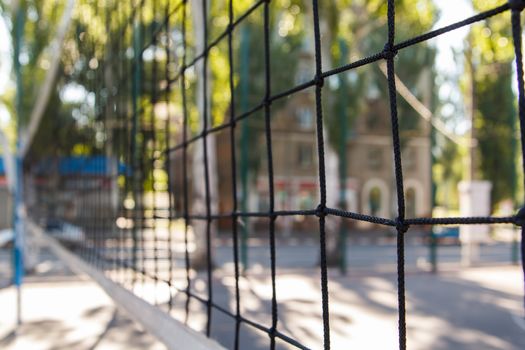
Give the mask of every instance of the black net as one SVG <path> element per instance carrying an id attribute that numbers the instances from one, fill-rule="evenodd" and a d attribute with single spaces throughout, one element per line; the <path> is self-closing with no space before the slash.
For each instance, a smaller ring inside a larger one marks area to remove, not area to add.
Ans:
<path id="1" fill-rule="evenodd" d="M 407 217 L 396 84 L 396 57 L 404 50 L 451 31 L 510 11 L 517 72 L 521 141 L 525 135 L 525 96 L 523 78 L 520 13 L 525 5 L 523 1 L 514 0 L 456 23 L 401 41 L 396 40 L 396 1 L 391 0 L 377 10 L 387 23 L 382 50 L 350 62 L 344 56 L 334 67 L 325 70 L 322 27 L 331 25 L 321 15 L 319 1 L 295 2 L 305 13 L 305 43 L 281 43 L 296 49 L 309 44 L 313 60 L 305 67 L 303 77 L 283 86 L 284 76 L 274 74 L 282 62 L 273 60 L 276 19 L 271 17 L 279 3 L 261 0 L 235 7 L 235 0 L 221 2 L 144 0 L 129 2 L 107 0 L 85 2 L 79 9 L 74 27 L 70 29 L 65 50 L 72 59 L 62 61 L 63 70 L 70 73 L 61 78 L 59 85 L 74 85 L 82 97 L 74 109 L 64 105 L 65 120 L 74 119 L 74 127 L 65 121 L 50 132 L 43 123 L 25 159 L 28 210 L 31 217 L 51 231 L 62 232 L 60 238 L 93 265 L 105 271 L 115 281 L 131 289 L 168 312 L 178 312 L 187 321 L 191 319 L 192 303 L 202 304 L 206 311 L 205 333 L 211 336 L 216 312 L 234 321 L 232 348 L 239 349 L 244 326 L 251 327 L 269 335 L 271 350 L 280 342 L 301 349 L 307 348 L 302 341 L 280 328 L 276 271 L 277 221 L 289 217 L 303 217 L 318 243 L 323 339 L 324 349 L 330 349 L 330 311 L 327 245 L 328 221 L 336 218 L 344 223 L 359 221 L 394 228 L 397 239 L 397 279 L 399 348 L 406 349 L 405 268 L 405 240 L 412 227 L 430 225 L 523 224 L 523 213 L 504 217 Z M 397 209 L 394 220 L 374 211 L 363 213 L 327 204 L 326 134 L 333 122 L 328 116 L 323 91 L 327 80 L 375 63 L 386 64 L 387 89 Z M 307 163 L 311 153 L 317 160 L 316 200 L 285 208 L 279 205 L 282 180 L 274 176 L 276 144 L 283 137 L 276 128 L 278 103 L 307 92 L 315 107 L 312 117 L 313 132 L 306 137 L 316 138 L 313 151 L 303 146 L 298 161 Z M 263 239 L 268 248 L 270 279 L 269 320 L 247 316 L 243 311 L 240 284 L 246 271 L 246 230 L 255 220 L 263 229 Z M 214 256 L 217 225 L 225 226 L 232 247 L 233 293 L 229 307 L 217 299 Z M 251 163 L 266 175 L 264 183 L 257 183 L 266 193 L 264 204 L 254 211 L 243 194 L 251 185 L 245 170 Z M 38 149 L 39 138 L 55 145 L 50 151 Z M 260 57 L 249 57 L 252 46 L 262 47 Z M 243 91 L 252 85 L 257 92 L 247 97 Z M 260 138 L 248 136 L 247 129 L 258 130 Z M 521 251 L 523 260 L 525 247 L 522 232 Z M 224 83 L 219 88 L 210 86 L 217 81 Z"/>

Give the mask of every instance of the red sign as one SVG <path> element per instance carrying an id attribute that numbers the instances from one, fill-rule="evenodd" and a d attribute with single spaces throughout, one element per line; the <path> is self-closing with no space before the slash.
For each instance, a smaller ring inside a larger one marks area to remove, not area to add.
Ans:
<path id="1" fill-rule="evenodd" d="M 301 182 L 299 186 L 300 189 L 303 190 L 312 190 L 317 189 L 317 183 L 315 182 Z"/>

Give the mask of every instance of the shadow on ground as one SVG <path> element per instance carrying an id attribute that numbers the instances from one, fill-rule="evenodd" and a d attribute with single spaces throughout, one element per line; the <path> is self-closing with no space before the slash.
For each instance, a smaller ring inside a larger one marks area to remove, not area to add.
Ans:
<path id="1" fill-rule="evenodd" d="M 116 310 L 112 307 L 92 308 L 85 313 L 84 318 L 89 319 L 99 319 L 101 313 L 111 313 L 111 318 L 104 326 L 103 331 L 94 336 L 74 341 L 65 341 L 70 334 L 79 331 L 64 321 L 50 320 L 44 320 L 24 322 L 16 331 L 12 331 L 0 340 L 0 348 L 5 349 L 14 348 L 18 348 L 20 337 L 24 338 L 24 343 L 40 344 L 45 345 L 44 349 L 55 350 L 78 349 L 92 350 L 103 349 L 109 344 L 113 344 L 113 348 L 132 349 L 148 349 L 155 345 L 156 341 L 144 331 L 137 328 L 136 324 L 128 318 Z"/>
<path id="2" fill-rule="evenodd" d="M 423 272 L 408 274 L 406 278 L 407 322 L 408 348 L 413 349 L 473 349 L 516 350 L 525 348 L 525 331 L 513 319 L 513 314 L 523 314 L 522 299 L 518 288 L 507 288 L 521 279 L 518 267 L 468 269 L 464 272 L 452 272 L 435 275 Z M 341 276 L 334 271 L 330 272 L 330 332 L 332 349 L 398 349 L 398 331 L 397 280 L 394 274 L 379 274 L 367 276 Z M 277 275 L 278 330 L 312 349 L 320 349 L 323 345 L 323 331 L 321 297 L 318 271 L 311 270 Z M 269 329 L 271 317 L 271 281 L 267 273 L 240 279 L 241 315 Z M 212 312 L 211 336 L 229 349 L 233 348 L 235 336 L 235 319 L 214 308 Z M 214 302 L 235 315 L 235 290 L 231 276 L 220 276 L 221 271 L 217 271 L 213 286 Z M 269 349 L 270 341 L 268 334 L 242 322 L 239 336 L 240 348 L 258 350 Z M 205 329 L 206 317 L 206 306 L 193 298 L 191 305 L 189 324 L 199 329 Z M 206 276 L 198 276 L 194 292 L 206 297 Z M 278 339 L 276 349 L 291 349 L 295 348 Z M 177 307 L 184 307 L 184 298 L 180 296 Z M 509 282 L 499 284 L 497 275 Z"/>

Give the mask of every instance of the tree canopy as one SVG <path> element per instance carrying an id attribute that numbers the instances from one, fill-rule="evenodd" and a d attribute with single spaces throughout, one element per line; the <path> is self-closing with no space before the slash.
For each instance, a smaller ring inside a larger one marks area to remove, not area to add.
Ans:
<path id="1" fill-rule="evenodd" d="M 182 114 L 181 91 L 177 84 L 173 84 L 167 97 L 166 85 L 178 74 L 183 54 L 188 64 L 195 56 L 195 36 L 192 17 L 186 14 L 186 53 L 182 52 L 182 10 L 175 11 L 175 4 L 166 0 L 146 0 L 139 10 L 138 2 L 79 0 L 75 9 L 74 19 L 66 38 L 57 81 L 44 115 L 43 126 L 36 135 L 32 151 L 35 157 L 43 154 L 102 153 L 112 146 L 116 155 L 129 148 L 131 124 L 115 121 L 110 129 L 103 127 L 103 119 L 109 117 L 107 106 L 117 88 L 128 93 L 120 94 L 118 103 L 122 106 L 112 117 L 122 121 L 126 118 L 118 113 L 132 113 L 132 78 L 122 74 L 132 70 L 134 63 L 134 44 L 149 45 L 142 52 L 141 81 L 138 104 L 145 114 L 139 122 L 147 126 L 154 108 L 153 99 L 166 98 L 173 119 Z M 495 202 L 513 196 L 516 192 L 516 136 L 515 103 L 512 90 L 513 56 L 508 12 L 472 26 L 469 37 L 475 70 L 476 136 L 479 142 L 479 176 L 493 181 Z M 378 0 L 338 0 L 321 2 L 320 7 L 324 69 L 333 68 L 381 51 L 387 37 L 386 2 Z M 279 93 L 295 85 L 300 56 L 313 50 L 311 2 L 303 0 L 277 0 L 270 3 L 270 34 L 272 93 Z M 56 34 L 59 20 L 64 10 L 65 1 L 20 0 L 25 16 L 24 43 L 21 53 L 23 92 L 21 123 L 26 124 L 49 64 L 50 54 L 46 48 Z M 235 111 L 239 114 L 261 103 L 264 94 L 263 15 L 260 7 L 244 19 L 234 30 L 233 39 Z M 330 79 L 325 88 L 325 117 L 329 144 L 336 149 L 341 140 L 337 119 L 342 112 L 351 123 L 366 110 L 366 99 L 375 93 L 381 99 L 388 99 L 385 78 L 377 65 L 369 65 Z M 434 90 L 435 84 L 424 88 L 421 84 L 423 74 L 430 75 L 431 82 L 436 76 L 434 65 L 436 54 L 431 42 L 424 42 L 400 52 L 396 58 L 396 73 L 415 96 L 423 100 L 425 89 Z M 223 40 L 209 52 L 212 125 L 219 125 L 226 120 L 230 106 L 228 56 L 227 39 Z M 396 0 L 396 41 L 401 41 L 431 30 L 439 15 L 435 1 Z M 208 12 L 209 44 L 226 30 L 228 25 L 228 0 L 210 1 Z M 420 125 L 420 116 L 400 97 L 398 103 L 402 140 L 407 140 Z M 191 133 L 197 134 L 196 84 L 198 73 L 190 68 L 186 77 L 186 90 Z M 158 143 L 165 143 L 165 133 L 161 132 L 162 122 L 157 122 L 148 133 L 146 126 L 141 136 L 148 151 L 154 137 Z M 254 5 L 250 0 L 233 1 L 233 13 L 237 19 Z M 165 13 L 170 13 L 169 34 L 161 34 L 153 44 L 150 37 L 165 25 Z M 248 118 L 252 130 L 262 129 L 261 118 Z M 256 173 L 260 156 L 256 150 L 252 154 L 251 167 Z M 492 5 L 484 1 L 473 1 L 475 10 L 481 11 Z M 249 73 L 248 91 L 243 91 L 243 69 Z M 181 123 L 172 123 L 170 133 L 181 134 Z M 3 3 L 3 15 L 10 24 L 9 3 Z M 433 108 L 439 103 L 435 91 L 430 92 Z M 170 56 L 170 64 L 166 65 L 166 46 Z M 121 140 L 108 146 L 104 140 Z M 243 44 L 249 55 L 242 57 Z M 272 108 L 278 108 L 285 100 L 276 103 Z M 441 154 L 453 154 L 446 150 Z"/>
<path id="2" fill-rule="evenodd" d="M 504 199 L 517 199 L 517 158 L 516 154 L 517 138 L 516 98 L 512 89 L 514 72 L 514 52 L 511 38 L 510 17 L 510 11 L 498 16 L 492 17 L 483 22 L 472 26 L 467 42 L 467 51 L 471 50 L 473 88 L 471 92 L 466 86 L 466 78 L 463 86 L 464 92 L 472 94 L 474 111 L 473 118 L 474 137 L 478 141 L 474 156 L 478 159 L 475 170 L 478 178 L 492 181 L 492 200 L 493 206 Z M 475 10 L 480 11 L 487 9 L 487 2 L 475 0 L 473 4 Z"/>

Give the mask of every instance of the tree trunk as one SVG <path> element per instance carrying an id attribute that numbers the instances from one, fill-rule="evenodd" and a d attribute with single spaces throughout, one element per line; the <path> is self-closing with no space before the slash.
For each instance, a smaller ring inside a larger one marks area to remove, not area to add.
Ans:
<path id="1" fill-rule="evenodd" d="M 327 111 L 324 107 L 324 124 L 323 133 L 325 153 L 326 198 L 326 207 L 336 208 L 339 200 L 340 183 L 339 174 L 339 168 L 340 164 L 337 153 L 332 146 L 326 123 L 327 121 Z M 341 250 L 339 246 L 340 240 L 339 230 L 342 220 L 338 217 L 331 215 L 326 217 L 325 225 L 326 237 L 327 259 L 328 266 L 335 266 L 339 263 L 340 259 Z M 330 27 L 327 18 L 320 18 L 320 30 L 323 41 L 327 44 L 321 45 L 322 65 L 323 72 L 333 65 L 330 50 L 330 44 L 333 36 L 330 31 Z M 324 91 L 323 101 L 327 101 L 330 97 L 326 95 L 326 88 Z M 312 51 L 311 54 L 315 58 L 314 45 L 309 45 Z M 310 33 L 307 33 L 308 37 L 313 37 L 313 25 Z M 312 12 L 311 4 L 308 5 L 310 14 Z"/>
<path id="2" fill-rule="evenodd" d="M 205 165 L 204 143 L 202 139 L 194 143 L 193 158 L 192 164 L 193 188 L 191 192 L 192 214 L 207 215 L 206 200 L 208 194 L 211 206 L 211 213 L 216 213 L 217 203 L 217 168 L 215 138 L 213 133 L 206 136 L 206 142 L 209 178 L 209 194 L 206 193 L 205 178 L 206 178 Z M 202 59 L 195 64 L 195 69 L 197 78 L 196 93 L 196 103 L 199 114 L 199 119 L 197 123 L 197 130 L 202 130 L 204 125 L 204 118 L 207 118 L 208 128 L 211 124 L 210 101 L 210 78 L 208 66 L 205 73 L 208 77 L 206 95 L 204 92 L 204 87 L 203 70 L 204 60 Z M 191 257 L 191 266 L 197 270 L 206 268 L 208 263 L 207 239 L 208 225 L 206 220 L 193 220 L 192 224 L 195 247 L 195 250 Z M 194 26 L 195 44 L 196 51 L 198 54 L 204 51 L 206 45 L 204 35 L 203 1 L 199 0 L 191 0 L 192 13 Z M 210 243 L 212 247 L 211 252 L 213 252 L 213 237 L 215 236 L 216 226 L 213 221 L 210 224 Z"/>

